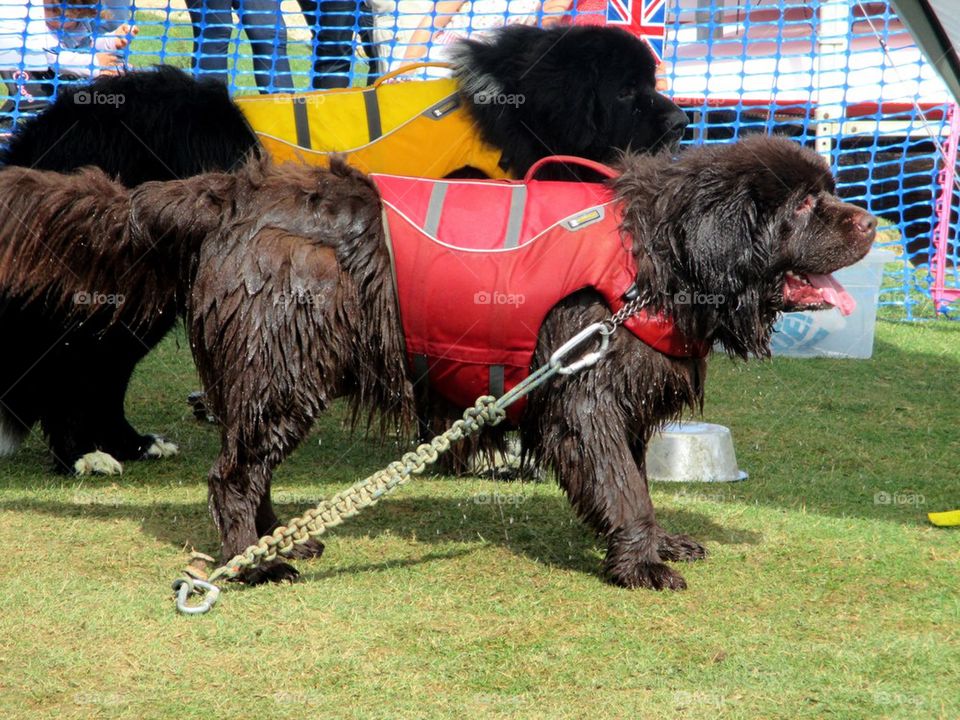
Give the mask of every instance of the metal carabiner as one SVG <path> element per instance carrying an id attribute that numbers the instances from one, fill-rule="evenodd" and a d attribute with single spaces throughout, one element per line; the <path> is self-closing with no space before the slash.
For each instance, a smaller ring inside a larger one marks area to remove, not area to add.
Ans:
<path id="1" fill-rule="evenodd" d="M 211 583 L 194 578 L 179 578 L 173 582 L 173 589 L 177 594 L 176 605 L 179 612 L 186 615 L 203 614 L 209 611 L 218 600 L 220 593 L 220 588 Z M 191 594 L 203 592 L 202 601 L 197 605 L 188 605 L 188 599 Z"/>
<path id="2" fill-rule="evenodd" d="M 611 333 L 603 323 L 594 323 L 584 329 L 565 343 L 551 355 L 549 363 L 560 375 L 571 375 L 585 368 L 595 365 L 606 353 L 609 343 L 609 337 Z M 564 366 L 561 361 L 567 355 L 597 334 L 601 334 L 599 349 L 586 354 L 578 360 Z"/>

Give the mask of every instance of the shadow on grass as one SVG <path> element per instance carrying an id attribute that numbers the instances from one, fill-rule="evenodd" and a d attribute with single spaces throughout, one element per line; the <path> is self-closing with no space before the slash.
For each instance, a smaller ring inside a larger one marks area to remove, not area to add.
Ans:
<path id="1" fill-rule="evenodd" d="M 705 418 L 732 427 L 740 466 L 751 473 L 750 481 L 735 484 L 653 485 L 659 522 L 671 532 L 686 532 L 708 544 L 752 544 L 761 540 L 756 533 L 723 526 L 711 519 L 710 505 L 758 505 L 835 517 L 857 517 L 915 526 L 926 524 L 925 511 L 948 509 L 957 502 L 955 472 L 960 440 L 957 435 L 956 379 L 960 374 L 960 324 L 942 322 L 909 325 L 887 324 L 871 361 L 777 359 L 766 363 L 733 363 L 717 358 L 711 364 Z M 442 491 L 442 497 L 418 494 L 416 485 L 332 531 L 338 537 L 395 537 L 425 543 L 491 543 L 552 565 L 597 574 L 603 547 L 576 518 L 562 495 L 531 494 L 515 507 L 476 504 L 466 486 Z M 340 412 L 325 415 L 317 426 L 324 444 L 311 440 L 280 468 L 276 485 L 296 491 L 323 477 L 323 486 L 310 494 L 328 496 L 402 454 L 394 445 L 351 434 L 339 426 Z M 0 502 L 0 509 L 70 518 L 138 521 L 144 533 L 176 547 L 217 548 L 216 536 L 204 503 L 117 504 L 114 498 L 80 504 L 24 498 Z M 186 419 L 178 424 L 185 456 L 168 462 L 136 464 L 136 470 L 112 482 L 120 485 L 161 487 L 176 478 L 201 487 L 216 452 L 216 432 Z M 5 488 L 56 489 L 64 481 L 41 470 L 43 451 L 36 447 L 12 460 Z M 285 520 L 308 506 L 306 495 L 295 501 L 275 491 L 278 515 Z M 193 384 L 190 372 L 162 389 L 171 403 L 179 403 Z M 358 566 L 348 572 L 379 571 L 391 567 L 390 562 L 421 563 L 434 561 L 436 553 L 417 558 Z M 896 505 L 896 497 L 921 498 L 915 505 Z M 708 506 L 688 509 L 690 497 Z M 894 501 L 877 502 L 880 492 Z"/>
<path id="2" fill-rule="evenodd" d="M 487 544 L 497 545 L 540 562 L 580 572 L 598 575 L 604 544 L 575 518 L 565 498 L 529 495 L 520 504 L 509 507 L 481 505 L 455 499 L 431 496 L 389 498 L 332 530 L 329 536 L 341 539 L 358 538 L 393 538 L 425 544 L 465 543 L 468 547 L 425 552 L 421 556 L 324 570 L 321 565 L 301 563 L 301 569 L 310 569 L 309 577 L 319 579 L 339 574 L 375 572 L 464 556 Z M 216 555 L 218 547 L 213 525 L 203 504 L 174 504 L 77 503 L 20 499 L 0 502 L 0 511 L 42 514 L 70 520 L 85 519 L 100 521 L 125 520 L 139 522 L 144 533 L 175 547 L 192 547 Z M 664 509 L 657 514 L 660 522 L 668 531 L 692 534 L 708 546 L 716 544 L 757 544 L 760 540 L 758 533 L 717 525 L 704 514 L 686 510 Z M 305 510 L 302 506 L 284 504 L 275 506 L 279 517 L 286 519 Z"/>

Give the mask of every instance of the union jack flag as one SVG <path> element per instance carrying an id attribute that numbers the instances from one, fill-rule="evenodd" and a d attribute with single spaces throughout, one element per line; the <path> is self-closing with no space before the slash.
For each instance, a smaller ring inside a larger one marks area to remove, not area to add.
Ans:
<path id="1" fill-rule="evenodd" d="M 666 30 L 665 31 L 666 0 L 607 0 L 607 9 L 606 20 L 607 24 L 620 26 L 644 40 L 648 43 L 659 61 L 663 59 Z"/>

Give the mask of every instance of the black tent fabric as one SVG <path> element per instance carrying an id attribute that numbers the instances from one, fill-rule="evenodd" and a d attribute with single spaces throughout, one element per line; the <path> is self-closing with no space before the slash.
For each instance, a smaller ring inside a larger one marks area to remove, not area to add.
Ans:
<path id="1" fill-rule="evenodd" d="M 958 0 L 890 0 L 900 18 L 908 28 L 928 60 L 937 70 L 956 101 L 960 103 L 960 9 Z"/>

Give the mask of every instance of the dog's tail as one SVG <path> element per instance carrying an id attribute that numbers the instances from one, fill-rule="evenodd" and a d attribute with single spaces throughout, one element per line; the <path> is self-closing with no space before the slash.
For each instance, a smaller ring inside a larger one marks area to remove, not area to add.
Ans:
<path id="1" fill-rule="evenodd" d="M 165 238 L 146 232 L 135 223 L 136 200 L 123 186 L 107 178 L 100 170 L 88 168 L 71 175 L 10 167 L 0 172 L 0 293 L 23 302 L 41 302 L 52 311 L 81 321 L 94 317 L 108 317 L 132 325 L 148 322 L 162 313 L 174 312 L 179 290 L 179 270 L 184 252 L 175 237 Z"/>

